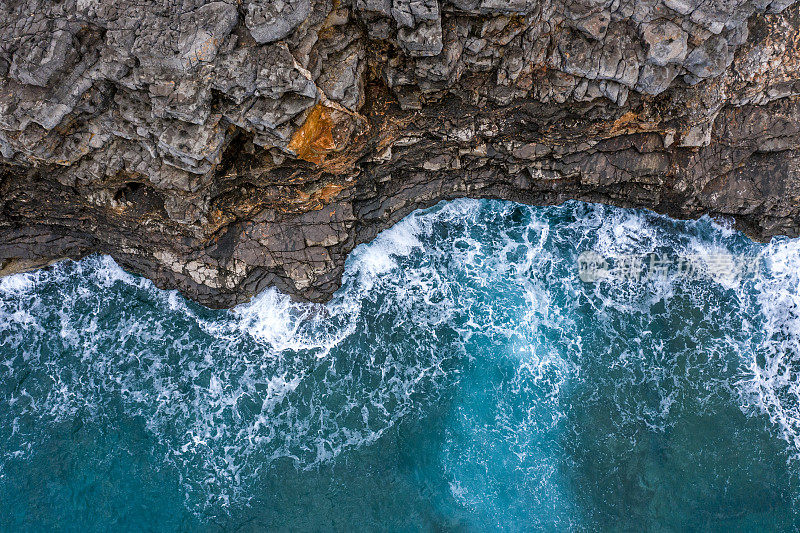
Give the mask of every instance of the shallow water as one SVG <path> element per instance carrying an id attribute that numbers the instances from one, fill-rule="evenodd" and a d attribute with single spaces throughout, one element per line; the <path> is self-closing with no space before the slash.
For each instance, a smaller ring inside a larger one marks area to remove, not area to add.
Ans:
<path id="1" fill-rule="evenodd" d="M 541 209 L 496 201 L 450 202 L 411 216 L 350 256 L 343 286 L 328 305 L 298 304 L 271 290 L 233 311 L 209 311 L 124 272 L 108 258 L 94 257 L 0 280 L 0 530 L 461 530 L 796 530 L 800 522 L 800 240 L 777 239 L 763 246 L 706 219 L 683 223 L 646 212 L 575 203 Z M 692 258 L 699 269 L 694 275 L 584 282 L 579 276 L 579 256 L 589 249 L 604 257 L 652 254 Z M 758 268 L 738 278 L 713 274 L 713 259 L 723 254 L 759 258 Z"/>

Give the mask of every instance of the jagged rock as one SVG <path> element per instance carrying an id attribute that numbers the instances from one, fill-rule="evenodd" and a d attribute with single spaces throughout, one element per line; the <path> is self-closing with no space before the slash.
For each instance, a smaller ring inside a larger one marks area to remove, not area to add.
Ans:
<path id="1" fill-rule="evenodd" d="M 247 2 L 245 22 L 248 29 L 253 38 L 259 43 L 271 43 L 285 38 L 311 14 L 311 0 L 252 0 Z"/>
<path id="2" fill-rule="evenodd" d="M 678 217 L 727 216 L 754 238 L 800 234 L 800 8 L 790 0 L 729 1 L 669 0 L 544 0 L 169 0 L 165 1 L 31 0 L 0 3 L 0 274 L 44 266 L 59 258 L 109 252 L 125 267 L 210 306 L 230 307 L 272 284 L 299 298 L 322 301 L 337 289 L 348 252 L 415 209 L 460 196 L 502 198 L 541 205 L 571 198 L 650 208 Z"/>
<path id="3" fill-rule="evenodd" d="M 688 49 L 688 34 L 675 24 L 669 21 L 658 21 L 643 25 L 642 36 L 648 48 L 647 55 L 647 63 L 662 67 L 670 63 L 681 64 L 685 60 Z"/>
<path id="4" fill-rule="evenodd" d="M 438 20 L 434 22 L 425 22 L 421 23 L 413 29 L 404 28 L 400 28 L 397 34 L 397 39 L 407 54 L 411 57 L 425 57 L 436 56 L 441 52 L 443 47 L 441 26 Z"/>

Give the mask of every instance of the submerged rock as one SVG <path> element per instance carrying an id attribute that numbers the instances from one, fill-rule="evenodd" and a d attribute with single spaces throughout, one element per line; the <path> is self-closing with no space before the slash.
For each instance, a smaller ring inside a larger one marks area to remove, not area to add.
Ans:
<path id="1" fill-rule="evenodd" d="M 572 199 L 649 208 L 678 217 L 724 216 L 757 240 L 800 232 L 800 8 L 790 2 L 662 0 L 644 2 L 444 0 L 293 0 L 129 2 L 31 0 L 0 5 L 0 274 L 96 252 L 111 254 L 121 265 L 209 306 L 227 308 L 272 285 L 301 299 L 324 301 L 338 288 L 347 253 L 415 209 L 456 197 L 484 197 L 547 205 Z"/>

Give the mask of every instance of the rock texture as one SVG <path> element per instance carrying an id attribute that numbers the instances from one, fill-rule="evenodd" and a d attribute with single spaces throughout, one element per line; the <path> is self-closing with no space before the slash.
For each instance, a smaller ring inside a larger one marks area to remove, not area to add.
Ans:
<path id="1" fill-rule="evenodd" d="M 111 254 L 121 265 L 211 307 L 231 307 L 273 284 L 299 298 L 324 302 L 339 286 L 346 254 L 413 210 L 453 197 L 500 198 L 535 204 L 559 203 L 571 198 L 653 209 L 676 217 L 729 216 L 753 238 L 800 234 L 800 9 L 789 0 L 165 0 L 5 0 L 0 3 L 0 273 L 15 272 L 97 252 Z"/>

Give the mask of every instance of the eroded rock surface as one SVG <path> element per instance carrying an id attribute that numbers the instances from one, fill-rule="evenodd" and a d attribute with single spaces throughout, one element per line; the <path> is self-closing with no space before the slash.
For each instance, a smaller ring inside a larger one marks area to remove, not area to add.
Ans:
<path id="1" fill-rule="evenodd" d="M 346 254 L 413 210 L 455 197 L 492 197 L 537 204 L 559 203 L 571 198 L 652 209 L 678 217 L 728 216 L 755 239 L 800 234 L 800 9 L 788 0 L 642 0 L 279 0 L 205 1 L 8 0 L 0 3 L 0 273 L 14 272 L 96 252 L 111 254 L 120 264 L 211 307 L 229 307 L 272 285 L 300 298 L 324 302 L 339 286 Z"/>

